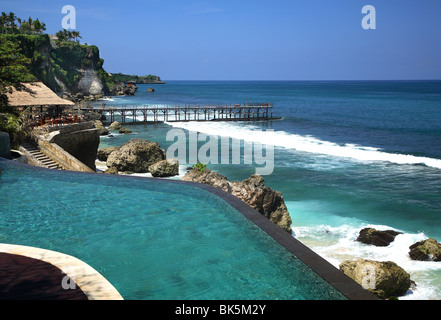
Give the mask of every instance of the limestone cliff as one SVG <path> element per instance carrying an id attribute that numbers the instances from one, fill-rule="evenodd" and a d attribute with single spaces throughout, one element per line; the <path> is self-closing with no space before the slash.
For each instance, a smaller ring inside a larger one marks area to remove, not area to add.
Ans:
<path id="1" fill-rule="evenodd" d="M 107 95 L 111 94 L 111 90 L 116 84 L 112 77 L 103 68 L 104 60 L 100 58 L 99 48 L 92 45 L 85 45 L 73 42 L 55 43 L 47 34 L 37 35 L 32 35 L 14 34 L 1 36 L 19 44 L 23 54 L 31 60 L 31 64 L 28 67 L 29 71 L 37 80 L 41 81 L 55 92 L 75 95 L 79 93 L 83 96 L 96 95 L 102 94 Z"/>

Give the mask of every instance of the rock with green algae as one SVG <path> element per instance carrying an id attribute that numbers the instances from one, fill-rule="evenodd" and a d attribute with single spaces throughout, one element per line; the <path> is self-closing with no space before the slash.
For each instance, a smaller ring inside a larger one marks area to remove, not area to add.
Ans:
<path id="1" fill-rule="evenodd" d="M 391 297 L 396 297 L 403 296 L 410 288 L 412 284 L 409 274 L 395 263 L 390 261 L 383 262 L 361 259 L 353 261 L 345 261 L 340 264 L 339 269 L 366 289 L 382 299 L 387 299 Z"/>
<path id="2" fill-rule="evenodd" d="M 409 255 L 412 260 L 425 261 L 434 261 L 438 262 L 441 261 L 441 244 L 434 239 L 430 238 L 429 239 L 415 243 L 409 247 L 410 251 L 409 250 Z"/>
<path id="3" fill-rule="evenodd" d="M 122 134 L 130 134 L 133 132 L 129 129 L 124 127 L 122 127 L 119 129 L 119 133 Z"/>

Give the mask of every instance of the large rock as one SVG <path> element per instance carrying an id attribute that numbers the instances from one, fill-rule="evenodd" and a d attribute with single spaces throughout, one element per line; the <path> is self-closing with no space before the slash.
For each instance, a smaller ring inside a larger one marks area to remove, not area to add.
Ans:
<path id="1" fill-rule="evenodd" d="M 408 291 L 412 284 L 409 274 L 395 263 L 389 261 L 383 262 L 361 259 L 353 261 L 345 261 L 340 264 L 339 269 L 365 288 L 382 299 L 386 299 L 392 297 L 398 297 L 403 295 Z"/>
<path id="2" fill-rule="evenodd" d="M 100 136 L 107 135 L 109 135 L 109 131 L 103 124 L 100 120 L 94 120 L 94 124 L 95 126 L 99 131 Z"/>
<path id="3" fill-rule="evenodd" d="M 392 242 L 393 242 L 396 236 L 403 233 L 391 230 L 381 231 L 380 231 L 373 228 L 366 228 L 362 230 L 361 230 L 358 237 L 356 241 L 364 243 L 382 247 L 387 246 Z"/>
<path id="4" fill-rule="evenodd" d="M 119 171 L 125 172 L 144 173 L 148 172 L 149 167 L 157 162 L 165 159 L 165 151 L 161 149 L 158 143 L 136 138 L 130 140 L 121 146 L 118 150 L 111 153 L 108 157 L 106 163 L 107 167 L 114 167 Z"/>
<path id="5" fill-rule="evenodd" d="M 119 147 L 107 147 L 109 148 L 105 148 L 98 150 L 97 155 L 98 160 L 103 161 L 107 161 L 108 156 L 113 152 L 119 150 Z"/>
<path id="6" fill-rule="evenodd" d="M 258 175 L 253 175 L 249 178 L 243 181 L 237 181 L 231 182 L 227 180 L 227 178 L 217 173 L 211 172 L 208 168 L 203 171 L 197 170 L 193 170 L 187 173 L 181 180 L 209 184 L 232 194 L 255 209 L 274 223 L 278 225 L 286 231 L 290 233 L 292 232 L 291 227 L 292 221 L 283 199 L 282 194 L 264 185 L 264 178 Z"/>
<path id="7" fill-rule="evenodd" d="M 232 189 L 230 183 L 225 176 L 219 174 L 208 169 L 202 171 L 194 169 L 190 171 L 180 180 L 186 181 L 190 181 L 210 185 L 218 188 L 230 193 Z"/>
<path id="8" fill-rule="evenodd" d="M 232 194 L 248 204 L 266 217 L 271 221 L 275 223 L 291 234 L 291 226 L 292 222 L 282 196 L 281 192 L 272 190 L 270 187 L 265 186 L 263 177 L 259 175 L 252 175 L 251 177 L 241 182 L 232 182 Z"/>
<path id="9" fill-rule="evenodd" d="M 410 251 L 409 250 L 409 255 L 412 260 L 427 261 L 441 261 L 441 244 L 434 239 L 431 238 L 426 240 L 418 242 L 414 244 L 409 247 Z"/>
<path id="10" fill-rule="evenodd" d="M 162 160 L 150 166 L 148 170 L 149 170 L 153 177 L 168 177 L 175 176 L 179 174 L 179 163 L 177 159 L 168 159 L 166 160 Z"/>
<path id="11" fill-rule="evenodd" d="M 121 123 L 117 122 L 119 121 L 115 121 L 107 128 L 110 130 L 118 130 L 122 127 Z"/>
<path id="12" fill-rule="evenodd" d="M 131 134 L 132 132 L 131 130 L 125 127 L 121 127 L 119 130 L 119 133 L 122 134 Z"/>

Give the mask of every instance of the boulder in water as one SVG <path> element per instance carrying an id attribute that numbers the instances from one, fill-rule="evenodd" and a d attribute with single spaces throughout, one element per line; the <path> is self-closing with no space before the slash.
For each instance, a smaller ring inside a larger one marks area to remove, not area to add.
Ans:
<path id="1" fill-rule="evenodd" d="M 97 155 L 98 160 L 103 161 L 107 161 L 108 156 L 113 152 L 119 150 L 119 147 L 107 147 L 109 148 L 105 148 L 98 150 Z"/>
<path id="2" fill-rule="evenodd" d="M 157 142 L 135 138 L 130 140 L 124 144 L 117 150 L 111 153 L 108 157 L 106 163 L 107 167 L 115 167 L 119 171 L 125 172 L 142 173 L 150 172 L 147 169 L 152 165 L 162 160 L 165 160 L 165 151 L 161 149 Z"/>
<path id="3" fill-rule="evenodd" d="M 118 130 L 122 127 L 121 123 L 120 123 L 117 121 L 113 122 L 108 128 L 110 130 Z"/>
<path id="4" fill-rule="evenodd" d="M 179 174 L 179 163 L 177 159 L 165 159 L 167 160 L 162 160 L 154 164 L 149 167 L 149 170 L 153 177 L 168 177 L 175 176 Z"/>
<path id="5" fill-rule="evenodd" d="M 434 239 L 430 238 L 429 239 L 415 243 L 409 247 L 410 251 L 409 250 L 409 255 L 412 260 L 427 261 L 441 261 L 441 244 Z"/>
<path id="6" fill-rule="evenodd" d="M 353 261 L 345 261 L 340 264 L 339 269 L 365 288 L 380 298 L 385 299 L 392 297 L 398 297 L 404 295 L 410 288 L 412 284 L 409 274 L 395 263 L 389 261 L 383 262 L 361 259 Z"/>
<path id="7" fill-rule="evenodd" d="M 381 231 L 380 231 L 373 228 L 366 228 L 362 230 L 361 230 L 358 237 L 356 241 L 364 243 L 382 247 L 387 246 L 392 242 L 393 242 L 396 236 L 403 233 L 391 230 Z"/>

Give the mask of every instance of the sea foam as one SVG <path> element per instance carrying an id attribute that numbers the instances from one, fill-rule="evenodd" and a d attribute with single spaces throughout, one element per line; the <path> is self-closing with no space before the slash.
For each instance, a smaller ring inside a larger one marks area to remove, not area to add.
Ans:
<path id="1" fill-rule="evenodd" d="M 360 161 L 371 162 L 386 162 L 398 164 L 404 164 L 415 165 L 420 164 L 435 168 L 441 169 L 441 159 L 437 159 L 404 154 L 389 153 L 377 148 L 368 146 L 361 146 L 353 144 L 339 144 L 318 139 L 312 136 L 306 136 L 290 133 L 283 131 L 266 131 L 252 125 L 244 126 L 232 123 L 208 122 L 168 122 L 169 125 L 191 131 L 195 131 L 211 135 L 229 137 L 246 141 L 255 142 L 303 152 L 353 159 Z"/>

